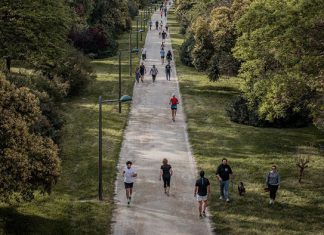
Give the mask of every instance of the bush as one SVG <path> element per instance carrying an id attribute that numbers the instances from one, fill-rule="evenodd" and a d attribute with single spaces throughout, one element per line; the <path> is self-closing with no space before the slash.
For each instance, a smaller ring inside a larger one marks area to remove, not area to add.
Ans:
<path id="1" fill-rule="evenodd" d="M 192 67 L 193 67 L 192 61 L 193 61 L 191 54 L 191 52 L 194 46 L 195 42 L 194 38 L 192 35 L 185 39 L 185 40 L 181 46 L 180 50 L 180 54 L 181 62 L 185 65 Z"/>
<path id="2" fill-rule="evenodd" d="M 138 15 L 138 6 L 135 2 L 134 0 L 129 0 L 128 3 L 128 9 L 130 17 L 133 19 Z"/>
<path id="3" fill-rule="evenodd" d="M 118 45 L 116 41 L 111 32 L 104 30 L 103 26 L 99 25 L 95 25 L 95 26 L 90 27 L 81 31 L 79 31 L 75 28 L 70 31 L 69 37 L 72 41 L 74 46 L 79 49 L 83 51 L 85 54 L 94 53 L 100 53 L 105 51 L 109 51 L 110 52 L 109 56 L 111 56 L 115 54 L 118 49 Z"/>
<path id="4" fill-rule="evenodd" d="M 232 102 L 230 106 L 226 111 L 231 121 L 236 122 L 242 124 L 254 126 L 259 127 L 274 127 L 278 128 L 293 127 L 303 127 L 308 125 L 311 123 L 311 119 L 309 116 L 309 110 L 303 110 L 303 112 L 295 113 L 290 110 L 285 118 L 278 118 L 271 121 L 272 122 L 262 119 L 258 114 L 258 105 L 256 104 L 250 107 L 247 101 L 244 97 L 240 96 Z"/>

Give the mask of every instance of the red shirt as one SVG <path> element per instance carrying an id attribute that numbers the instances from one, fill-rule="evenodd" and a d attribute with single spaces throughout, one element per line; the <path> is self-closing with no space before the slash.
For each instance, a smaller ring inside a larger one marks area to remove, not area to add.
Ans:
<path id="1" fill-rule="evenodd" d="M 170 99 L 171 104 L 173 105 L 177 105 L 178 103 L 178 99 L 175 97 L 174 97 Z"/>

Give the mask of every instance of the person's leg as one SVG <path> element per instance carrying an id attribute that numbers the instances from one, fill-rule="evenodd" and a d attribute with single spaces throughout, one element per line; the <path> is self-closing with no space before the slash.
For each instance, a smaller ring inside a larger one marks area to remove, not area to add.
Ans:
<path id="1" fill-rule="evenodd" d="M 229 180 L 225 180 L 227 181 L 224 181 L 224 196 L 227 201 L 229 200 Z"/>
<path id="2" fill-rule="evenodd" d="M 177 111 L 177 109 L 174 109 L 174 119 L 175 119 Z"/>
<path id="3" fill-rule="evenodd" d="M 208 201 L 206 199 L 204 202 L 203 211 L 204 215 L 206 210 L 206 209 L 208 205 Z"/>
<path id="4" fill-rule="evenodd" d="M 165 177 L 163 177 L 164 189 L 164 190 L 166 194 L 167 181 Z"/>
<path id="5" fill-rule="evenodd" d="M 172 110 L 172 120 L 176 119 L 175 118 L 175 115 L 174 114 L 175 110 L 173 108 Z"/>
<path id="6" fill-rule="evenodd" d="M 201 215 L 202 217 L 202 205 L 203 201 L 198 201 L 199 205 L 198 208 L 200 217 Z"/>
<path id="7" fill-rule="evenodd" d="M 273 191 L 273 199 L 272 197 L 273 201 L 276 199 L 276 195 L 278 188 L 278 186 L 274 186 Z"/>
<path id="8" fill-rule="evenodd" d="M 171 178 L 169 176 L 166 181 L 166 191 L 167 195 L 169 195 L 170 187 L 170 182 Z"/>

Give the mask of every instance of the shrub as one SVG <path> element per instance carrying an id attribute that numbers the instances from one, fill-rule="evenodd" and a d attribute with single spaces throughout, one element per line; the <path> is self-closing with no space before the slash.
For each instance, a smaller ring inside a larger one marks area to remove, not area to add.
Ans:
<path id="1" fill-rule="evenodd" d="M 218 57 L 215 55 L 214 55 L 211 60 L 210 63 L 209 67 L 207 71 L 207 74 L 210 81 L 216 81 L 218 80 L 220 76 L 219 61 Z"/>
<path id="2" fill-rule="evenodd" d="M 193 61 L 192 57 L 191 56 L 191 52 L 195 43 L 194 37 L 191 34 L 189 37 L 185 39 L 185 40 L 181 46 L 180 50 L 180 54 L 181 62 L 186 65 L 192 67 L 193 67 L 192 61 Z"/>

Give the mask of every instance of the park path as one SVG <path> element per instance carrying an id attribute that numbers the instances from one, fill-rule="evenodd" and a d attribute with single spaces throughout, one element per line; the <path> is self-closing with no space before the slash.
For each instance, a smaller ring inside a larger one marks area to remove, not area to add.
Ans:
<path id="1" fill-rule="evenodd" d="M 185 118 L 182 107 L 175 67 L 172 61 L 172 68 L 171 81 L 166 81 L 164 65 L 162 67 L 159 53 L 161 41 L 155 28 L 155 19 L 161 20 L 160 14 L 156 11 L 152 18 L 153 24 L 152 31 L 148 32 L 145 44 L 147 51 L 147 59 L 145 63 L 147 70 L 144 83 L 135 84 L 132 105 L 128 125 L 126 129 L 118 166 L 119 172 L 123 169 L 127 160 L 131 160 L 138 174 L 134 184 L 134 190 L 131 205 L 127 205 L 122 175 L 118 174 L 116 182 L 115 197 L 116 208 L 114 212 L 112 229 L 114 235 L 162 235 L 166 234 L 179 235 L 205 235 L 212 234 L 209 218 L 198 219 L 197 203 L 193 196 L 194 185 L 197 174 L 195 163 L 190 150 L 187 134 Z M 170 196 L 165 196 L 162 182 L 158 180 L 162 158 L 167 158 L 174 171 L 174 175 L 171 180 Z M 172 122 L 170 109 L 168 104 L 172 93 L 176 93 L 180 103 L 177 114 L 176 122 Z M 149 71 L 153 64 L 157 65 L 159 72 L 156 81 L 153 85 Z M 172 50 L 170 36 L 166 41 L 166 51 Z M 163 17 L 164 25 L 167 20 Z"/>

